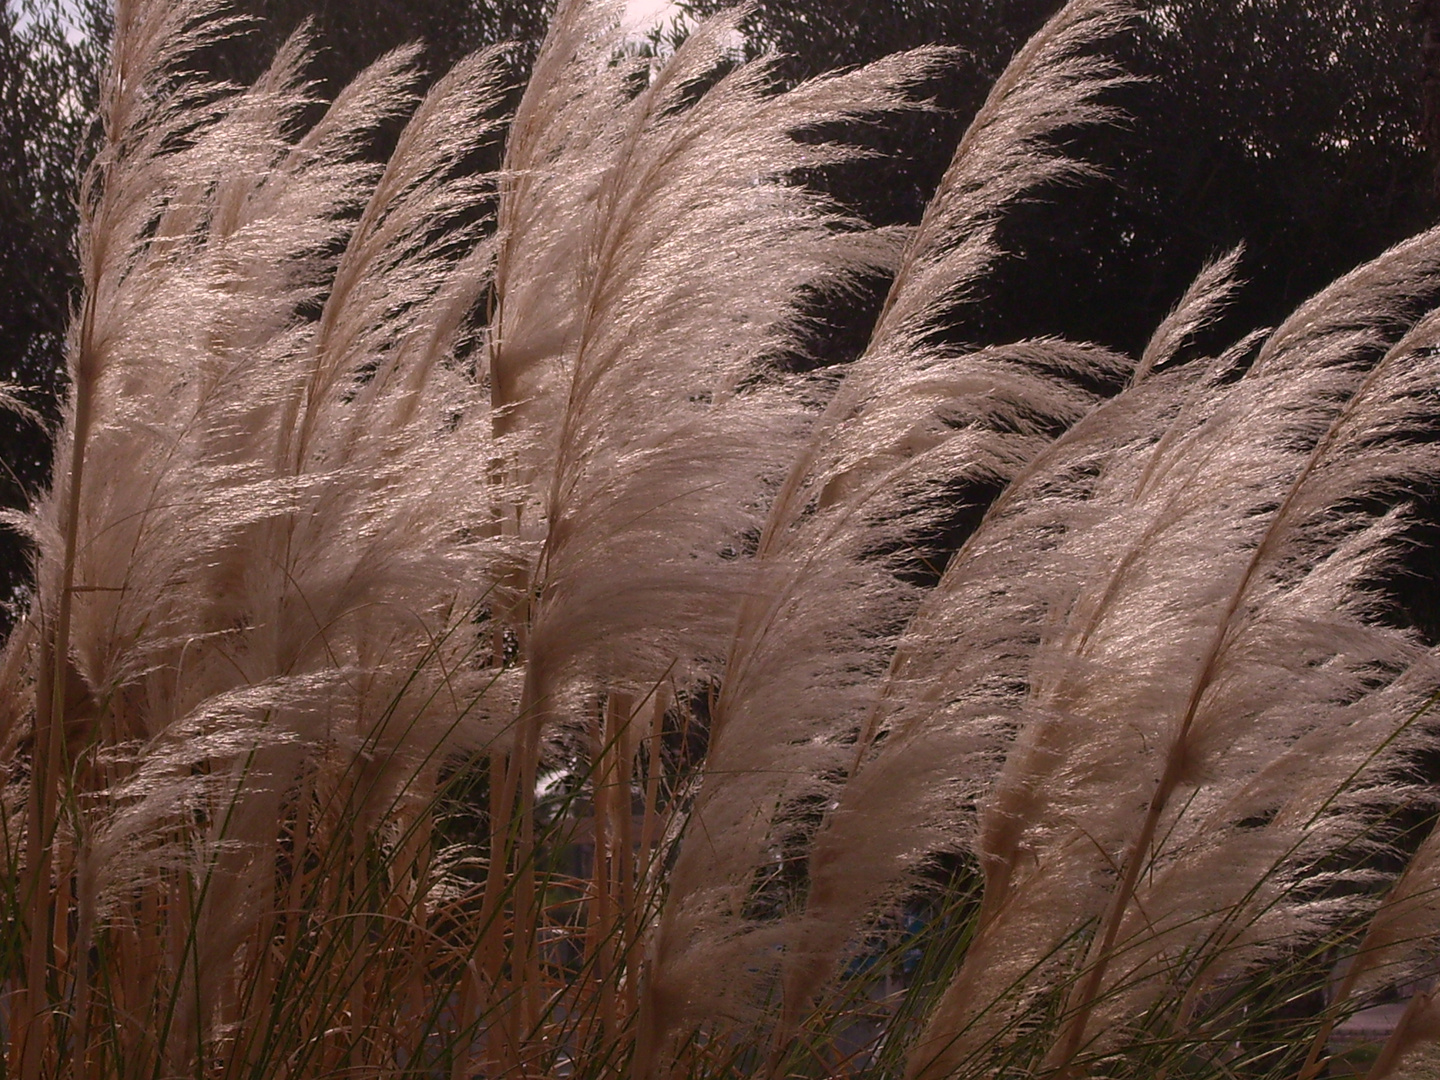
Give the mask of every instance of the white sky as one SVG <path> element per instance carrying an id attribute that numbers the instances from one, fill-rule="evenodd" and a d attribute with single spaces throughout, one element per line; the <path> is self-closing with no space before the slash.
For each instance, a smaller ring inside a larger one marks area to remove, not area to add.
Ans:
<path id="1" fill-rule="evenodd" d="M 75 10 L 75 5 L 67 0 L 62 0 L 60 6 L 62 14 L 68 26 L 66 37 L 73 44 L 79 41 L 83 35 L 79 27 L 78 14 Z M 23 31 L 33 20 L 26 4 L 20 4 L 15 6 L 17 10 L 17 28 Z"/>
<path id="2" fill-rule="evenodd" d="M 673 0 L 627 0 L 626 22 L 638 30 L 662 20 L 674 12 L 677 6 Z"/>

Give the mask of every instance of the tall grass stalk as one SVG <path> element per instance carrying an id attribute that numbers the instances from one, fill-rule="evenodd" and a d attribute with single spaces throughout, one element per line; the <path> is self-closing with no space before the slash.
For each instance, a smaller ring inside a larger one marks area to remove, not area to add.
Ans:
<path id="1" fill-rule="evenodd" d="M 120 0 L 102 111 L 105 143 L 81 190 L 83 291 L 70 336 L 70 399 L 55 438 L 55 488 L 8 522 L 33 537 L 37 589 L 0 665 L 4 1076 L 43 1078 L 302 1077 L 1257 1077 L 1313 1080 L 1348 1012 L 1426 974 L 1439 924 L 1433 778 L 1440 668 L 1433 647 L 1392 618 L 1388 591 L 1440 468 L 1432 429 L 1440 363 L 1440 231 L 1419 235 L 1339 280 L 1278 327 L 1199 356 L 1239 283 L 1239 250 L 1205 267 L 1138 359 L 1060 339 L 963 345 L 965 318 L 1002 254 L 997 229 L 1014 204 L 1094 175 L 1061 149 L 1076 127 L 1116 122 L 1108 45 L 1133 15 L 1122 0 L 1070 0 L 1015 58 L 970 126 L 917 229 L 874 231 L 806 186 L 804 176 L 861 157 L 834 133 L 911 108 L 950 54 L 926 49 L 785 89 L 733 48 L 745 9 L 708 20 L 659 60 L 627 40 L 620 0 L 562 1 L 513 118 L 503 118 L 500 52 L 472 55 L 421 93 L 416 48 L 385 56 L 329 102 L 315 101 L 303 28 L 249 88 L 205 83 L 192 61 L 237 30 L 217 0 Z M 847 365 L 801 363 L 813 312 L 881 272 L 894 279 L 864 353 Z M 1433 990 L 1421 990 L 1371 1071 L 1380 1080 L 1436 1035 Z M 944 547 L 958 497 L 1000 490 L 954 552 Z M 504 165 L 487 175 L 474 162 L 503 139 Z"/>

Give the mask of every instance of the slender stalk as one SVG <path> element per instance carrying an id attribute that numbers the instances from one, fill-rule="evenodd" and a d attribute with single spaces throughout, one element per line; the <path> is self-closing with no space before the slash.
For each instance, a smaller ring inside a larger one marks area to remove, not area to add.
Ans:
<path id="1" fill-rule="evenodd" d="M 59 588 L 52 632 L 42 637 L 42 676 L 37 696 L 27 846 L 29 954 L 27 964 L 27 1010 L 21 1080 L 39 1080 L 42 1042 L 49 1028 L 44 1018 L 48 1010 L 46 983 L 52 944 L 51 844 L 55 833 L 65 740 L 65 705 L 79 525 L 89 432 L 93 423 L 96 363 L 92 356 L 95 314 L 94 273 L 85 295 L 73 392 L 74 412 L 70 470 L 62 524 L 63 550 Z"/>
<path id="2" fill-rule="evenodd" d="M 1366 1074 L 1365 1080 L 1384 1080 L 1393 1075 L 1408 1053 L 1423 1043 L 1440 1040 L 1440 1002 L 1433 987 L 1430 991 L 1418 993 L 1412 998 Z"/>
<path id="3" fill-rule="evenodd" d="M 510 755 L 492 751 L 489 758 L 489 850 L 486 877 L 478 919 L 482 932 L 477 958 L 485 1002 L 477 1007 L 486 1012 L 502 1003 L 502 981 L 505 947 L 505 925 L 502 909 L 507 883 L 513 821 L 514 792 L 511 783 Z M 492 1025 L 486 1051 L 493 1068 L 504 1070 L 509 1064 L 501 1031 Z"/>

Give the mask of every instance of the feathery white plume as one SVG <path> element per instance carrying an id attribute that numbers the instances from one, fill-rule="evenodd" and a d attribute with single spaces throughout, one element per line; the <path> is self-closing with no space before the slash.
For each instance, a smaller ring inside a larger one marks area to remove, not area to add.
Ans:
<path id="1" fill-rule="evenodd" d="M 770 853 L 784 848 L 796 809 L 824 800 L 854 762 L 857 738 L 894 641 L 920 592 L 904 575 L 904 557 L 940 517 L 943 493 L 962 485 L 1004 484 L 1051 436 L 1083 415 L 1096 399 L 1077 383 L 1116 377 L 1125 361 L 1103 350 L 1046 339 L 970 351 L 938 344 L 934 337 L 957 302 L 970 298 L 998 253 L 994 233 L 1004 209 L 1035 187 L 1086 171 L 1050 145 L 1057 130 L 1111 115 L 1097 99 L 1118 77 L 1093 46 L 1123 20 L 1124 4 L 1077 0 L 1064 8 L 1016 57 L 973 122 L 907 250 L 868 349 L 847 371 L 831 403 L 793 460 L 759 536 L 759 593 L 742 608 L 713 721 L 705 774 L 672 877 L 652 974 L 670 1027 L 705 1016 L 722 997 L 733 1010 L 773 966 L 785 927 L 746 916 L 747 895 Z"/>

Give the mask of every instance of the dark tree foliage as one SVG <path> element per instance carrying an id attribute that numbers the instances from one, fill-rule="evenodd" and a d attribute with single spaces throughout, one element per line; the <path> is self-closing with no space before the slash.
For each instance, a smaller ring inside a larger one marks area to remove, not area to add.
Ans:
<path id="1" fill-rule="evenodd" d="M 1108 50 L 1137 81 L 1113 97 L 1130 118 L 1125 125 L 1076 134 L 1072 149 L 1104 170 L 1105 179 L 1054 192 L 1013 214 L 1003 236 L 1015 257 L 1002 267 L 988 295 L 959 316 L 958 333 L 975 342 L 1054 332 L 1135 350 L 1205 259 L 1243 240 L 1250 251 L 1243 268 L 1250 285 L 1235 308 L 1234 327 L 1271 323 L 1313 290 L 1431 221 L 1430 166 L 1421 138 L 1424 66 L 1414 0 L 1151 0 Z M 1058 0 L 759 0 L 752 29 L 754 48 L 779 50 L 785 75 L 796 80 L 838 65 L 861 64 L 900 48 L 940 41 L 962 49 L 953 71 L 931 89 L 940 112 L 914 118 L 903 128 L 859 135 L 901 160 L 826 178 L 835 195 L 879 222 L 916 221 L 965 124 L 1010 55 L 1059 5 Z M 720 0 L 695 0 L 696 12 L 722 6 Z"/>
<path id="2" fill-rule="evenodd" d="M 863 64 L 894 52 L 926 44 L 944 44 L 958 48 L 956 62 L 945 76 L 928 88 L 937 111 L 889 122 L 882 128 L 849 132 L 850 138 L 882 152 L 871 167 L 828 179 L 832 192 L 875 222 L 888 224 L 917 219 L 941 175 L 960 134 L 1010 57 L 1059 5 L 1057 0 L 850 0 L 761 0 L 749 27 L 749 47 L 756 53 L 776 53 L 780 76 L 791 83 L 830 70 Z M 725 0 L 699 0 L 686 6 L 701 15 L 728 6 Z"/>
<path id="3" fill-rule="evenodd" d="M 72 240 L 77 218 L 75 193 L 93 135 L 91 119 L 97 103 L 99 72 L 108 31 L 108 5 L 101 0 L 87 0 L 63 9 L 55 2 L 0 0 L 0 380 L 25 388 L 23 396 L 51 423 L 57 418 L 64 336 L 79 279 Z M 0 411 L 0 506 L 17 507 L 46 480 L 49 466 L 48 437 L 34 422 Z M 26 579 L 26 559 L 18 538 L 8 533 L 0 536 L 0 623 L 2 631 L 10 622 L 9 603 L 15 587 Z"/>
<path id="4" fill-rule="evenodd" d="M 319 50 L 311 70 L 323 96 L 332 95 L 364 67 L 389 50 L 416 40 L 425 44 L 425 67 L 436 76 L 474 49 L 500 42 L 513 43 L 511 58 L 515 85 L 522 85 L 545 30 L 555 0 L 249 0 L 235 0 L 234 12 L 255 21 L 249 34 L 237 41 L 229 42 L 209 58 L 213 73 L 243 84 L 254 80 L 277 47 L 305 20 L 310 18 Z"/>
<path id="5" fill-rule="evenodd" d="M 1116 179 L 1085 193 L 1076 229 L 1055 228 L 1070 215 L 1067 197 L 1043 227 L 1053 235 L 1055 257 L 1073 261 L 1076 275 L 1054 275 L 1045 294 L 1076 315 L 1083 333 L 1133 348 L 1205 257 L 1244 240 L 1249 251 L 1243 270 L 1251 282 L 1238 301 L 1232 330 L 1272 323 L 1328 281 L 1431 222 L 1430 167 L 1422 140 L 1422 61 L 1418 29 L 1410 21 L 1411 0 L 1329 0 L 1322 4 L 1282 0 L 1178 0 L 1154 6 L 1138 21 L 1136 33 L 1117 42 L 1120 62 L 1143 79 L 1123 96 L 1133 120 L 1129 127 L 1086 137 L 1086 151 Z M 1096 270 L 1086 283 L 1087 262 Z"/>

